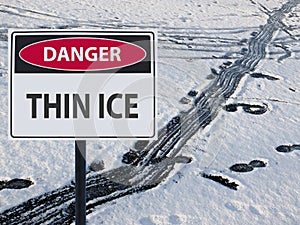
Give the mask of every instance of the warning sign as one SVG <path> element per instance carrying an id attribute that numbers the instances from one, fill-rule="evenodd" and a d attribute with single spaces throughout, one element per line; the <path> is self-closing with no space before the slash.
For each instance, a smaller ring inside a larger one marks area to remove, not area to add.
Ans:
<path id="1" fill-rule="evenodd" d="M 156 136 L 155 113 L 155 34 L 151 32 L 130 32 L 126 31 L 112 32 L 95 31 L 21 30 L 11 30 L 9 48 L 10 56 L 10 137 L 15 138 L 84 138 L 152 138 Z"/>

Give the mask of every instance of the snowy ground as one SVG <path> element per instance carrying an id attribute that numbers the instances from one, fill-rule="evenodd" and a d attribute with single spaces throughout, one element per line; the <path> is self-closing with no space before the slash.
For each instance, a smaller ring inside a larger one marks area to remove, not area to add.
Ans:
<path id="1" fill-rule="evenodd" d="M 279 79 L 254 78 L 246 73 L 235 92 L 226 103 L 266 104 L 268 108 L 266 113 L 259 115 L 250 114 L 243 111 L 240 106 L 236 112 L 220 111 L 217 117 L 203 130 L 199 130 L 183 147 L 181 154 L 193 158 L 191 163 L 177 166 L 163 183 L 148 191 L 130 195 L 99 206 L 92 214 L 88 215 L 88 224 L 139 224 L 143 225 L 192 224 L 298 224 L 300 220 L 299 158 L 300 154 L 299 150 L 286 153 L 278 153 L 275 148 L 280 145 L 300 144 L 300 111 L 299 40 L 300 8 L 299 4 L 292 12 L 287 14 L 282 26 L 268 46 L 266 58 L 260 61 L 254 72 L 265 74 Z M 31 198 L 60 187 L 70 182 L 74 176 L 74 143 L 70 141 L 16 141 L 8 140 L 7 130 L 8 125 L 7 28 L 132 29 L 155 29 L 158 33 L 158 124 L 160 128 L 181 111 L 188 109 L 191 105 L 180 103 L 180 99 L 193 89 L 201 92 L 211 81 L 211 68 L 220 71 L 219 66 L 228 61 L 232 62 L 241 57 L 249 39 L 267 22 L 268 12 L 280 8 L 286 1 L 225 0 L 187 1 L 121 1 L 63 1 L 15 1 L 1 0 L 0 5 L 0 130 L 0 180 L 10 180 L 16 178 L 30 179 L 35 183 L 28 188 L 16 190 L 10 189 L 0 190 L 0 212 L 19 204 Z M 88 141 L 88 165 L 96 159 L 103 159 L 106 171 L 121 166 L 122 155 L 133 145 L 133 141 L 99 141 Z M 266 162 L 268 166 L 245 173 L 231 171 L 229 167 L 237 163 L 247 163 L 256 159 Z M 232 190 L 216 182 L 202 177 L 203 173 L 223 176 L 238 184 L 238 190 Z"/>

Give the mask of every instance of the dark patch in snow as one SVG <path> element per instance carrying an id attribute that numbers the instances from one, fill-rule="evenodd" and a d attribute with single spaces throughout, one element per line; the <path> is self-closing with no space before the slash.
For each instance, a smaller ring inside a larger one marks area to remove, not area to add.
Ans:
<path id="1" fill-rule="evenodd" d="M 244 38 L 245 39 L 240 40 L 239 45 L 244 45 L 248 43 L 248 39 Z"/>
<path id="2" fill-rule="evenodd" d="M 8 40 L 8 36 L 7 33 L 0 33 L 0 41 L 7 41 Z"/>
<path id="3" fill-rule="evenodd" d="M 183 104 L 188 104 L 192 101 L 191 100 L 185 97 L 182 97 L 179 102 Z"/>
<path id="4" fill-rule="evenodd" d="M 192 158 L 191 157 L 183 156 L 180 155 L 180 156 L 175 157 L 175 161 L 176 163 L 180 163 L 187 164 L 192 162 Z"/>
<path id="5" fill-rule="evenodd" d="M 279 78 L 273 76 L 260 73 L 251 73 L 250 76 L 254 78 L 262 78 L 270 80 L 279 80 Z"/>
<path id="6" fill-rule="evenodd" d="M 254 36 L 258 35 L 257 34 L 257 32 L 253 32 L 249 35 Z"/>
<path id="7" fill-rule="evenodd" d="M 209 74 L 206 78 L 206 79 L 211 80 L 216 78 L 216 76 L 212 74 Z"/>
<path id="8" fill-rule="evenodd" d="M 228 179 L 221 176 L 208 174 L 203 173 L 202 176 L 202 177 L 212 180 L 221 184 L 233 190 L 237 190 L 238 184 L 232 181 L 232 182 Z"/>
<path id="9" fill-rule="evenodd" d="M 241 54 L 244 55 L 248 52 L 248 49 L 246 48 L 242 48 L 241 50 Z"/>
<path id="10" fill-rule="evenodd" d="M 38 28 L 45 29 L 66 29 L 79 28 L 80 26 L 81 25 L 71 24 L 59 24 L 51 26 L 45 25 L 38 26 L 40 27 Z"/>
<path id="11" fill-rule="evenodd" d="M 295 92 L 296 90 L 292 88 L 289 88 L 290 91 Z"/>
<path id="12" fill-rule="evenodd" d="M 102 160 L 94 160 L 89 167 L 89 168 L 91 171 L 95 171 L 95 172 L 103 170 L 105 168 L 104 161 Z"/>
<path id="13" fill-rule="evenodd" d="M 219 76 L 219 73 L 215 70 L 217 69 L 211 68 L 211 71 L 213 75 L 218 76 Z"/>
<path id="14" fill-rule="evenodd" d="M 142 150 L 143 149 L 149 144 L 149 140 L 140 140 L 136 142 L 135 141 L 134 148 L 134 149 L 138 150 Z"/>
<path id="15" fill-rule="evenodd" d="M 229 66 L 233 63 L 231 61 L 228 61 L 223 63 L 225 66 Z"/>

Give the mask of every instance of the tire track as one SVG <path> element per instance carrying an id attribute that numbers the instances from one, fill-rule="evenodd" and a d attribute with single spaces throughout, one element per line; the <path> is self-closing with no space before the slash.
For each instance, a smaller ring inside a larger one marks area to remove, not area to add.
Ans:
<path id="1" fill-rule="evenodd" d="M 229 67 L 221 71 L 219 75 L 203 92 L 196 96 L 193 107 L 184 113 L 179 115 L 180 119 L 180 123 L 176 124 L 170 129 L 166 126 L 160 130 L 158 139 L 136 153 L 138 157 L 133 164 L 121 167 L 102 173 L 89 173 L 87 176 L 87 214 L 92 213 L 96 207 L 104 203 L 123 196 L 147 190 L 151 188 L 155 187 L 163 181 L 173 169 L 176 163 L 182 163 L 182 159 L 177 156 L 184 144 L 200 129 L 205 127 L 216 117 L 222 106 L 231 95 L 232 95 L 244 74 L 254 70 L 259 61 L 265 57 L 266 53 L 266 47 L 271 41 L 277 30 L 280 30 L 280 22 L 287 13 L 300 2 L 300 0 L 290 0 L 279 9 L 274 11 L 270 16 L 266 25 L 262 26 L 258 34 L 250 40 L 248 47 L 248 51 L 242 58 L 237 60 Z M 29 200 L 19 205 L 6 210 L 0 214 L 0 223 L 12 225 L 17 224 L 71 224 L 74 220 L 74 203 L 75 199 L 74 188 L 74 183 L 71 184 Z"/>

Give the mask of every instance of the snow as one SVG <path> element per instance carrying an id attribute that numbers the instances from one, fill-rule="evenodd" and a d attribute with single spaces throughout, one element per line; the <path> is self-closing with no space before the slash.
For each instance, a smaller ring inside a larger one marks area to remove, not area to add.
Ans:
<path id="1" fill-rule="evenodd" d="M 274 149 L 281 144 L 299 144 L 300 86 L 299 65 L 299 41 L 294 41 L 293 36 L 299 40 L 299 6 L 283 20 L 286 26 L 294 26 L 289 35 L 281 29 L 267 50 L 268 54 L 259 64 L 254 72 L 267 74 L 280 79 L 272 81 L 261 78 L 253 78 L 247 74 L 239 84 L 238 88 L 226 103 L 235 103 L 268 104 L 268 111 L 261 115 L 247 114 L 240 107 L 237 112 L 227 112 L 222 109 L 212 123 L 203 130 L 199 130 L 186 144 L 181 151 L 182 155 L 192 157 L 192 162 L 188 164 L 177 164 L 174 170 L 164 182 L 151 190 L 123 197 L 97 207 L 96 211 L 88 216 L 88 224 L 139 224 L 143 225 L 194 224 L 298 224 L 300 220 L 299 158 L 300 152 L 280 153 Z M 251 38 L 251 33 L 259 31 L 259 27 L 267 22 L 268 15 L 260 10 L 259 3 L 271 11 L 280 8 L 286 1 L 265 0 L 261 1 L 216 0 L 198 1 L 121 1 L 63 1 L 54 1 L 2 0 L 0 4 L 0 91 L 0 180 L 7 180 L 15 178 L 30 178 L 35 184 L 28 188 L 17 190 L 6 189 L 0 190 L 0 212 L 29 199 L 67 184 L 74 178 L 74 143 L 70 141 L 17 141 L 8 139 L 8 85 L 7 28 L 31 28 L 126 29 L 153 29 L 158 31 L 158 126 L 162 127 L 180 111 L 188 109 L 191 103 L 184 105 L 178 101 L 191 90 L 201 91 L 212 81 L 207 79 L 212 67 L 219 71 L 218 65 L 241 57 L 241 49 L 248 46 L 240 40 Z M 122 155 L 131 147 L 134 141 L 88 141 L 87 162 L 88 166 L 95 159 L 104 160 L 105 171 L 121 166 Z M 256 158 L 268 163 L 265 168 L 256 168 L 248 173 L 237 173 L 229 170 L 230 166 L 236 163 L 248 163 Z M 200 175 L 204 172 L 225 177 L 239 184 L 238 190 L 234 191 Z M 292 53 L 288 58 L 278 60 L 286 52 L 273 43 L 286 45 Z M 221 57 L 228 55 L 233 59 Z"/>

